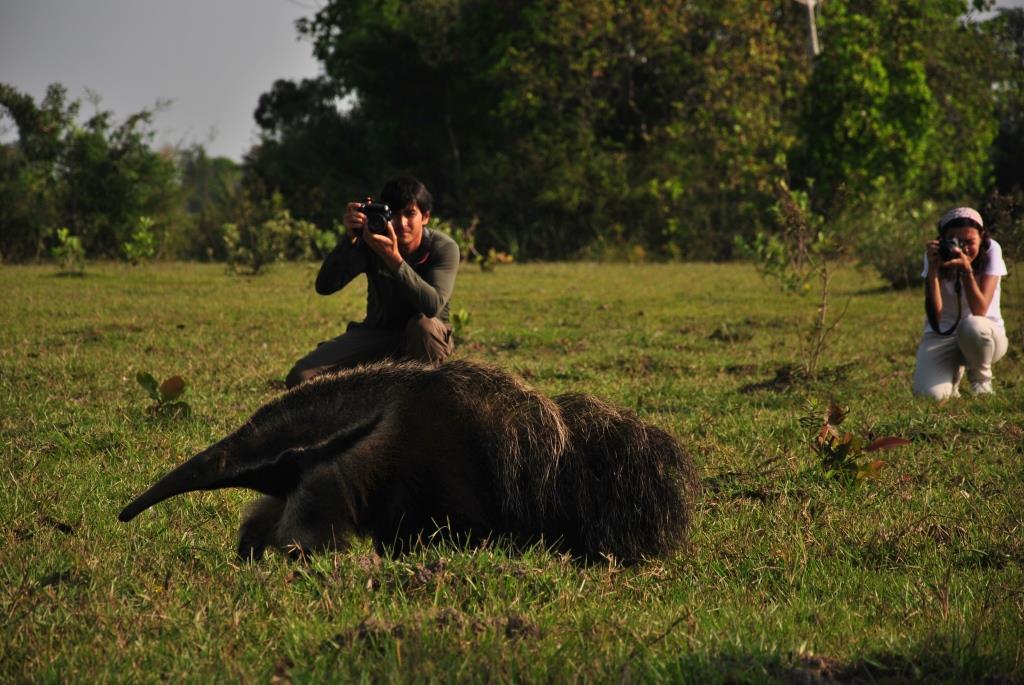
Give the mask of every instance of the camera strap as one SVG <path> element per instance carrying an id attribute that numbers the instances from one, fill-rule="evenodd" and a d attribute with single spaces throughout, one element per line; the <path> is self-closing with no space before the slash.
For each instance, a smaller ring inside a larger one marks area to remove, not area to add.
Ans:
<path id="1" fill-rule="evenodd" d="M 936 312 L 932 309 L 928 307 L 926 301 L 926 315 L 929 321 L 929 324 L 933 331 L 942 336 L 948 336 L 954 333 L 959 323 L 962 313 L 962 306 L 961 295 L 962 289 L 960 272 L 958 269 L 954 288 L 957 304 L 957 316 L 953 325 L 946 331 L 941 332 Z"/>

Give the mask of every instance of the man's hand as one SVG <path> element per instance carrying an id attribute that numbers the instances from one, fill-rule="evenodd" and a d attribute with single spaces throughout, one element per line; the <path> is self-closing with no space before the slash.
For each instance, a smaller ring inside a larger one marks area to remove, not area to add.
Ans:
<path id="1" fill-rule="evenodd" d="M 342 223 L 346 228 L 350 237 L 353 239 L 362 237 L 367 224 L 367 217 L 360 209 L 363 203 L 355 202 L 349 202 L 346 207 L 346 211 L 343 217 Z M 367 198 L 366 202 L 371 202 L 372 198 Z"/>
<path id="2" fill-rule="evenodd" d="M 395 273 L 404 261 L 398 249 L 398 240 L 391 222 L 385 223 L 388 231 L 387 237 L 370 231 L 364 217 L 364 223 L 361 237 L 365 244 L 380 257 L 390 271 Z"/>
<path id="3" fill-rule="evenodd" d="M 367 216 L 360 210 L 363 203 L 351 202 L 346 205 L 346 212 L 342 221 L 351 239 L 360 238 L 372 252 L 378 255 L 392 272 L 397 272 L 403 260 L 398 250 L 398 241 L 391 222 L 386 223 L 388 235 L 381 235 L 371 232 L 368 227 Z M 367 197 L 365 203 L 372 203 L 372 198 Z"/>

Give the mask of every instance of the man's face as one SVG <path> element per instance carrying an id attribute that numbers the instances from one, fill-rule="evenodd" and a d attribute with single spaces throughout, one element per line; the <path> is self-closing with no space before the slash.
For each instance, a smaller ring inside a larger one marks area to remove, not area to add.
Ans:
<path id="1" fill-rule="evenodd" d="M 422 240 L 424 226 L 429 222 L 430 213 L 423 214 L 413 200 L 406 207 L 395 213 L 392 219 L 392 224 L 397 238 L 399 253 L 404 256 L 412 253 L 419 247 Z"/>

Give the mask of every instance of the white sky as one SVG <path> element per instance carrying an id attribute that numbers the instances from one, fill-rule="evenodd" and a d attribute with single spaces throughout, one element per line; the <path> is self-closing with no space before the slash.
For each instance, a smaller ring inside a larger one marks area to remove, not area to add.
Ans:
<path id="1" fill-rule="evenodd" d="M 162 99 L 172 99 L 172 106 L 156 115 L 157 144 L 204 143 L 210 153 L 239 159 L 255 140 L 254 111 L 259 97 L 279 78 L 298 79 L 317 75 L 319 65 L 312 57 L 310 44 L 298 40 L 294 20 L 314 13 L 321 0 L 0 0 L 0 80 L 39 99 L 51 82 L 63 82 L 72 97 L 84 97 L 86 87 L 102 96 L 101 108 L 113 110 L 119 120 Z M 1024 6 L 1024 0 L 1002 0 L 998 6 Z M 0 132 L 5 140 L 14 139 L 14 131 Z"/>
<path id="2" fill-rule="evenodd" d="M 86 87 L 101 95 L 101 108 L 113 110 L 118 121 L 139 110 L 153 107 L 158 99 L 172 99 L 171 107 L 156 114 L 157 144 L 204 143 L 210 153 L 239 159 L 255 140 L 254 112 L 259 97 L 279 78 L 297 79 L 317 75 L 319 66 L 311 54 L 311 44 L 298 40 L 294 19 L 314 13 L 316 0 L 0 0 L 0 80 L 39 99 L 52 81 L 64 84 L 72 97 L 84 97 Z M 83 99 L 83 114 L 90 106 Z M 7 132 L 5 140 L 17 134 Z"/>

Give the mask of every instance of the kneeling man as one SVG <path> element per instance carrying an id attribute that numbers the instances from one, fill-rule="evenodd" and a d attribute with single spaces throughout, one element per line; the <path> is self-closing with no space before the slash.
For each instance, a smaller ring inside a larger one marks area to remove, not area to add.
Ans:
<path id="1" fill-rule="evenodd" d="M 413 177 L 401 177 L 386 183 L 377 202 L 388 205 L 393 213 L 390 221 L 382 222 L 377 214 L 369 222 L 364 203 L 349 202 L 343 223 L 348 232 L 325 260 L 316 279 L 316 291 L 323 296 L 339 291 L 360 273 L 366 273 L 368 284 L 366 318 L 360 323 L 350 322 L 344 335 L 323 343 L 296 363 L 285 380 L 289 389 L 319 374 L 388 358 L 418 360 L 433 363 L 443 362 L 453 351 L 452 331 L 449 322 L 449 306 L 459 263 L 459 251 L 455 242 L 446 235 L 426 228 L 432 207 L 432 198 L 426 187 Z"/>

